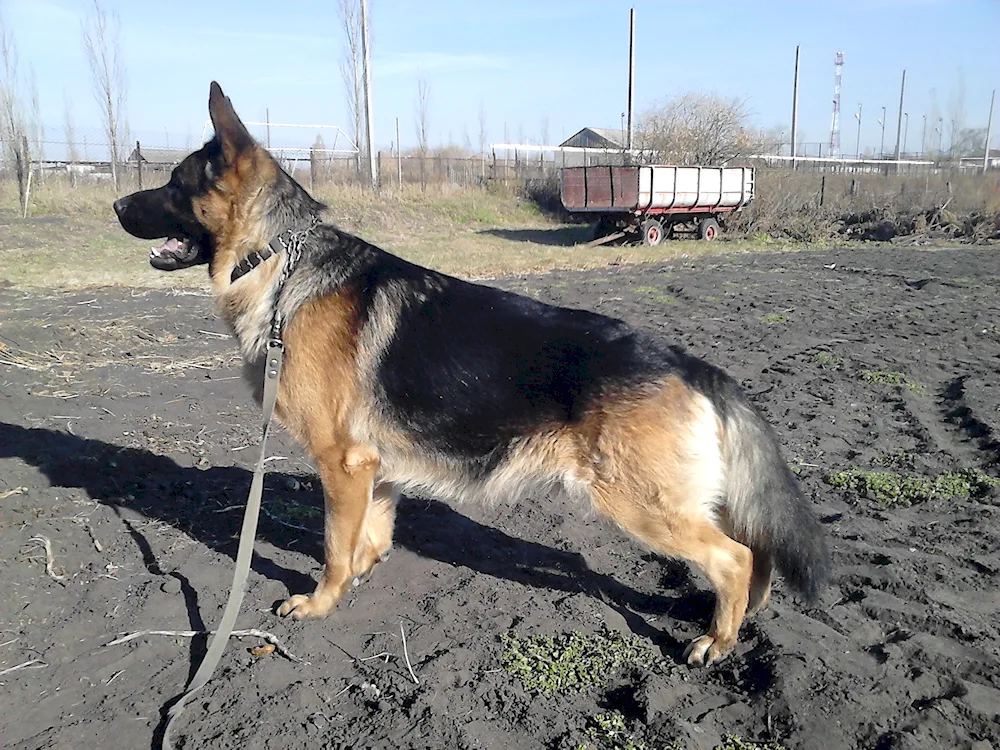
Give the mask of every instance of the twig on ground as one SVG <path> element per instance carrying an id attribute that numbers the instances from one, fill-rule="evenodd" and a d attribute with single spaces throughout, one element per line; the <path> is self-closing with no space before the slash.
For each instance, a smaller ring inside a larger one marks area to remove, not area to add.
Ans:
<path id="1" fill-rule="evenodd" d="M 402 636 L 402 640 L 404 656 L 405 661 L 411 677 L 416 685 L 420 685 L 419 681 L 413 670 L 408 654 L 406 638 L 402 622 L 400 624 L 400 631 Z"/>
<path id="2" fill-rule="evenodd" d="M 21 487 L 17 487 L 7 491 L 0 493 L 0 501 L 14 495 L 26 493 L 28 488 L 23 486 Z"/>
<path id="3" fill-rule="evenodd" d="M 62 583 L 67 580 L 66 576 L 57 574 L 54 569 L 54 556 L 51 543 L 49 539 L 42 535 L 36 535 L 28 541 L 40 544 L 44 547 L 46 558 L 46 571 L 49 576 L 58 582 Z"/>
<path id="4" fill-rule="evenodd" d="M 233 630 L 230 635 L 234 637 L 252 637 L 262 639 L 273 645 L 278 653 L 291 661 L 305 665 L 310 665 L 311 663 L 295 655 L 286 648 L 280 638 L 271 633 L 257 629 Z M 188 631 L 146 630 L 122 636 L 106 644 L 105 647 L 117 645 L 142 637 L 156 635 L 179 637 L 191 637 L 214 634 L 215 630 Z"/>
<path id="5" fill-rule="evenodd" d="M 49 666 L 37 659 L 33 659 L 0 671 L 0 676 L 3 676 L 9 673 L 24 669 L 35 669 Z"/>
<path id="6" fill-rule="evenodd" d="M 96 537 L 95 532 L 88 520 L 84 525 L 87 530 L 96 549 L 100 553 L 104 552 L 102 546 Z"/>
<path id="7" fill-rule="evenodd" d="M 313 528 L 309 528 L 301 525 L 291 523 L 283 520 L 270 513 L 265 509 L 261 507 L 261 512 L 271 520 L 281 525 L 297 530 L 306 532 L 320 536 L 322 536 L 323 532 Z"/>

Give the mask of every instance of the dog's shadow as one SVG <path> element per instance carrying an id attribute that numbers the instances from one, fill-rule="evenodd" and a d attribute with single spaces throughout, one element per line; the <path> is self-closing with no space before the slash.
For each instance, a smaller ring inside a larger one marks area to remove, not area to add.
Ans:
<path id="1" fill-rule="evenodd" d="M 147 569 L 155 575 L 176 575 L 160 569 L 148 541 L 123 512 L 124 507 L 169 523 L 215 550 L 234 558 L 241 518 L 239 512 L 215 512 L 243 500 L 250 485 L 251 471 L 237 467 L 184 467 L 170 457 L 43 428 L 27 428 L 0 422 L 0 458 L 18 458 L 43 472 L 52 486 L 81 488 L 91 498 L 113 508 L 123 520 L 140 549 Z M 397 517 L 394 544 L 427 558 L 539 589 L 591 594 L 618 612 L 634 633 L 653 639 L 665 653 L 678 651 L 682 645 L 667 633 L 652 628 L 638 612 L 685 622 L 704 621 L 711 614 L 712 596 L 697 592 L 683 564 L 661 561 L 661 586 L 680 593 L 675 597 L 644 594 L 603 573 L 592 571 L 581 554 L 518 538 L 464 516 L 442 502 L 419 498 L 402 498 Z M 288 485 L 302 482 L 303 477 L 275 472 L 268 475 L 264 507 L 308 509 L 310 518 L 296 520 L 299 525 L 321 529 L 322 494 L 318 481 L 305 490 L 289 491 Z M 276 547 L 308 553 L 322 563 L 321 537 L 294 530 L 273 520 L 273 514 L 262 518 L 257 537 Z M 302 571 L 286 568 L 258 552 L 252 561 L 255 572 L 284 584 L 294 593 L 311 591 L 316 582 Z M 183 586 L 191 623 L 204 628 L 195 592 Z"/>

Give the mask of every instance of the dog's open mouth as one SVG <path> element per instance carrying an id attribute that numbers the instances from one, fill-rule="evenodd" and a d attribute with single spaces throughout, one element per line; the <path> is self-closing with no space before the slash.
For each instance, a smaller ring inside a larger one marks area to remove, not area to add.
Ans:
<path id="1" fill-rule="evenodd" d="M 199 245 L 188 239 L 174 238 L 168 238 L 162 246 L 150 248 L 149 263 L 158 270 L 171 271 L 193 266 L 203 262 Z"/>

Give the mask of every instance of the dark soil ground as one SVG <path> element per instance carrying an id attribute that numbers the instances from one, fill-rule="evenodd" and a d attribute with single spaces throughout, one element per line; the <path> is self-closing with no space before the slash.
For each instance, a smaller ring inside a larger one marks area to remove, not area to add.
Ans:
<path id="1" fill-rule="evenodd" d="M 237 627 L 268 629 L 311 665 L 250 653 L 260 640 L 232 642 L 216 677 L 185 713 L 177 739 L 183 748 L 705 748 L 771 740 L 787 748 L 995 748 L 1000 746 L 1000 491 L 988 488 L 969 497 L 933 497 L 908 507 L 886 506 L 825 482 L 829 473 L 858 467 L 928 477 L 976 466 L 996 478 L 1000 443 L 1000 256 L 996 249 L 929 252 L 885 249 L 739 256 L 498 280 L 498 284 L 544 300 L 618 316 L 708 357 L 740 378 L 780 433 L 790 462 L 831 536 L 837 573 L 820 606 L 804 610 L 778 583 L 772 606 L 745 625 L 737 652 L 716 667 L 693 671 L 679 662 L 685 640 L 702 632 L 713 605 L 702 580 L 678 564 L 651 555 L 584 510 L 546 497 L 515 507 L 448 506 L 427 498 L 403 500 L 393 555 L 326 620 L 300 623 L 277 619 L 271 608 L 291 592 L 310 591 L 320 566 L 320 490 L 304 454 L 280 433 L 275 441 L 250 589 Z M 159 741 L 164 706 L 177 696 L 205 649 L 205 637 L 149 636 L 108 647 L 115 636 L 141 630 L 201 630 L 214 627 L 225 599 L 260 426 L 229 341 L 204 295 L 104 288 L 77 293 L 0 292 L 0 745 L 9 748 L 145 748 Z M 650 653 L 589 680 L 578 691 L 533 692 L 505 668 L 505 633 L 521 637 L 630 631 Z M 910 387 L 870 381 L 870 372 L 888 372 Z M 49 576 L 41 536 L 50 540 L 54 562 Z M 418 683 L 413 683 L 405 663 L 400 626 Z"/>

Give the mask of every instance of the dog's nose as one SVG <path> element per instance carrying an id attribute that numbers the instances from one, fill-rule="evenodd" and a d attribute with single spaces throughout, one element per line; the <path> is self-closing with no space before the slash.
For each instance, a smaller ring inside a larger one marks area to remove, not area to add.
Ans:
<path id="1" fill-rule="evenodd" d="M 120 198 L 114 202 L 113 207 L 117 215 L 120 217 L 127 207 L 130 201 L 129 195 L 124 197 Z"/>

